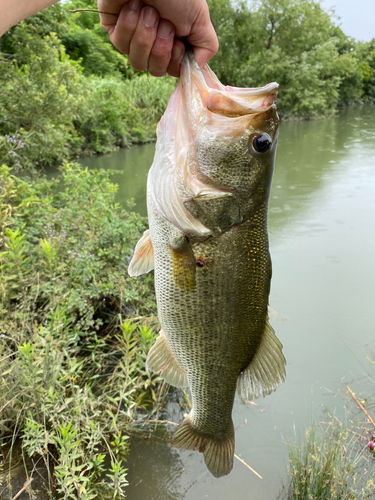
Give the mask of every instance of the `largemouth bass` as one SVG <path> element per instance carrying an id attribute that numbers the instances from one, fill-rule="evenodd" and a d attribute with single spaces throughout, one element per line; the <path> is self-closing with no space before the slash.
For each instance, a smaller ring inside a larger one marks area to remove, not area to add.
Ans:
<path id="1" fill-rule="evenodd" d="M 166 382 L 178 387 L 191 389 L 192 409 L 173 436 L 172 447 L 201 451 L 208 469 L 216 478 L 228 474 L 233 467 L 234 433 L 232 410 L 236 389 L 243 398 L 250 399 L 269 394 L 285 379 L 285 361 L 281 345 L 269 323 L 268 312 L 271 272 L 267 227 L 268 202 L 274 167 L 279 121 L 275 106 L 278 85 L 273 83 L 261 88 L 243 89 L 223 86 L 207 65 L 200 71 L 192 53 L 188 51 L 182 62 L 181 79 L 158 126 L 155 158 L 148 175 L 147 196 L 149 227 L 137 245 L 129 269 L 129 275 L 136 276 L 154 269 L 158 313 L 161 331 L 147 358 L 147 364 L 150 371 L 159 372 Z"/>

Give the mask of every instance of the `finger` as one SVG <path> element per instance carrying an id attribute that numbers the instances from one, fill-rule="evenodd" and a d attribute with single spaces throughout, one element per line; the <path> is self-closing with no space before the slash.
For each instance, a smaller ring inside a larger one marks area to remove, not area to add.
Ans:
<path id="1" fill-rule="evenodd" d="M 128 60 L 135 70 L 142 71 L 148 69 L 148 63 L 151 51 L 157 35 L 157 30 L 159 22 L 159 14 L 157 10 L 150 6 L 146 6 L 142 8 L 137 27 L 131 39 Z"/>
<path id="2" fill-rule="evenodd" d="M 148 70 L 152 76 L 160 77 L 165 75 L 171 58 L 175 32 L 174 25 L 169 21 L 161 18 L 157 31 L 157 35 L 151 51 L 148 63 Z"/>
<path id="3" fill-rule="evenodd" d="M 117 17 L 114 15 L 104 14 L 100 14 L 100 21 L 102 25 L 107 31 L 112 30 L 112 32 L 118 20 L 118 16 L 124 5 L 124 0 L 97 0 L 98 12 L 104 12 L 114 14 L 118 14 Z"/>
<path id="4" fill-rule="evenodd" d="M 118 20 L 113 29 L 108 30 L 110 35 L 110 39 L 114 46 L 121 52 L 125 54 L 129 54 L 131 41 L 134 34 L 140 21 L 142 6 L 142 0 L 131 0 L 125 4 L 121 10 Z"/>
<path id="5" fill-rule="evenodd" d="M 217 35 L 210 20 L 208 8 L 207 8 L 201 17 L 196 21 L 192 27 L 191 32 L 187 38 L 187 41 L 194 46 L 194 53 L 199 67 L 201 67 L 205 64 L 217 53 L 219 46 Z"/>
<path id="6" fill-rule="evenodd" d="M 172 76 L 177 77 L 181 76 L 180 75 L 181 64 L 185 51 L 185 47 L 182 41 L 176 38 L 174 41 L 171 58 L 167 69 L 167 73 Z"/>

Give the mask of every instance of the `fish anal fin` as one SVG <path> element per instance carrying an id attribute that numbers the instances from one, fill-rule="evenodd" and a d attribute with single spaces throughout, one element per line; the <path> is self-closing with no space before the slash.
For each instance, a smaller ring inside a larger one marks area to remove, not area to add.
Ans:
<path id="1" fill-rule="evenodd" d="M 162 329 L 155 343 L 149 352 L 146 363 L 149 370 L 157 373 L 160 372 L 160 376 L 168 383 L 176 387 L 181 388 L 188 387 L 188 380 L 185 371 L 180 366 L 178 362 L 175 358 L 168 345 L 164 335 L 164 334 Z"/>
<path id="2" fill-rule="evenodd" d="M 231 428 L 227 435 L 221 437 L 216 439 L 205 436 L 195 430 L 191 423 L 188 415 L 183 423 L 176 430 L 172 438 L 171 445 L 176 448 L 181 449 L 196 451 L 203 453 L 206 466 L 213 476 L 218 478 L 226 475 L 230 473 L 233 467 L 234 447 L 234 432 L 233 423 L 231 423 Z"/>
<path id="3" fill-rule="evenodd" d="M 138 242 L 135 248 L 134 253 L 128 268 L 128 272 L 130 276 L 138 276 L 142 274 L 146 273 L 154 269 L 154 251 L 152 243 L 150 237 L 150 232 L 148 228 Z"/>
<path id="4" fill-rule="evenodd" d="M 285 380 L 285 369 L 286 361 L 282 351 L 282 345 L 276 336 L 274 331 L 267 318 L 265 329 L 258 349 L 249 365 L 240 375 L 237 382 L 237 391 L 242 398 L 249 400 L 268 395 L 274 391 Z"/>

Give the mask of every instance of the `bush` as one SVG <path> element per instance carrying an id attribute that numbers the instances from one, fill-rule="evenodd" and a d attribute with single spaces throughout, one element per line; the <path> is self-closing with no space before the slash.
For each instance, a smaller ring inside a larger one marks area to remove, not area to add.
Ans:
<path id="1" fill-rule="evenodd" d="M 3 232 L 0 244 L 4 249 L 1 256 L 2 298 L 3 310 L 15 312 L 19 309 L 30 312 L 38 321 L 58 306 L 65 311 L 83 333 L 102 328 L 107 308 L 117 304 L 120 311 L 124 310 L 133 315 L 149 314 L 155 311 L 152 275 L 136 281 L 127 276 L 127 266 L 135 244 L 146 227 L 146 219 L 126 211 L 112 201 L 117 187 L 109 182 L 110 171 L 89 171 L 73 164 L 67 163 L 61 167 L 62 173 L 61 179 L 52 181 L 42 177 L 35 179 L 13 177 L 7 167 L 2 167 L 0 184 L 3 218 Z M 0 316 L 0 326 L 6 320 Z"/>
<path id="2" fill-rule="evenodd" d="M 90 153 L 94 152 L 101 153 L 109 152 L 116 147 L 128 146 L 133 143 L 142 143 L 156 140 L 156 125 L 163 113 L 167 105 L 169 97 L 173 89 L 172 78 L 156 79 L 150 79 L 145 75 L 130 80 L 120 80 L 115 77 L 100 78 L 92 76 L 84 79 L 82 91 L 86 93 L 86 99 L 82 103 L 81 111 L 74 122 L 76 130 L 85 139 L 82 148 L 83 152 Z"/>
<path id="3" fill-rule="evenodd" d="M 80 77 L 78 66 L 69 60 L 57 38 L 53 35 L 41 39 L 20 28 L 17 34 L 20 46 L 18 57 L 22 61 L 25 51 L 30 53 L 27 64 L 20 64 L 17 59 L 8 60 L 4 55 L 0 55 L 0 163 L 5 162 L 19 171 L 41 165 L 51 164 L 80 151 L 81 139 L 73 127 L 73 120 L 77 113 L 82 98 L 77 91 Z"/>
<path id="4" fill-rule="evenodd" d="M 42 37 L 39 33 L 41 29 L 38 23 L 24 22 L 12 29 L 12 36 L 7 42 L 14 54 L 0 54 L 0 164 L 5 163 L 19 173 L 58 163 L 73 156 L 84 154 L 105 153 L 132 143 L 147 142 L 156 138 L 156 124 L 164 111 L 174 86 L 174 80 L 167 77 L 163 79 L 149 78 L 145 75 L 129 80 L 122 77 L 119 72 L 112 71 L 112 75 L 104 77 L 92 75 L 84 76 L 80 60 L 74 61 L 67 55 L 65 47 L 54 33 Z M 111 49 L 111 55 L 116 58 L 119 54 Z M 103 44 L 106 51 L 109 45 Z"/>
<path id="5" fill-rule="evenodd" d="M 116 187 L 109 182 L 109 172 L 90 171 L 68 162 L 62 168 L 62 181 L 51 181 L 43 176 L 37 179 L 20 179 L 12 175 L 8 167 L 0 167 L 0 445 L 6 445 L 4 457 L 11 459 L 13 446 L 17 438 L 22 438 L 23 453 L 37 460 L 41 458 L 50 471 L 50 489 L 54 486 L 61 497 L 87 499 L 124 497 L 126 471 L 123 461 L 128 452 L 128 440 L 133 412 L 138 408 L 150 407 L 155 399 L 155 380 L 150 378 L 145 367 L 146 355 L 155 339 L 155 304 L 152 275 L 134 280 L 127 276 L 127 266 L 134 246 L 146 226 L 146 220 L 137 215 L 127 212 L 113 202 Z"/>

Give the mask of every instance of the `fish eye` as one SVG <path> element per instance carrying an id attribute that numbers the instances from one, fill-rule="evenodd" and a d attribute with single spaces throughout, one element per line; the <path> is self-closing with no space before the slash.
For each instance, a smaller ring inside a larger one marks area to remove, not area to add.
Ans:
<path id="1" fill-rule="evenodd" d="M 261 134 L 257 133 L 259 134 L 252 134 L 249 139 L 249 145 L 251 144 L 252 148 L 256 153 L 263 154 L 267 152 L 268 152 L 272 145 L 272 140 L 270 136 L 266 133 Z"/>
<path id="2" fill-rule="evenodd" d="M 201 258 L 198 258 L 196 261 L 196 265 L 199 267 L 204 267 L 206 264 L 205 260 Z"/>

